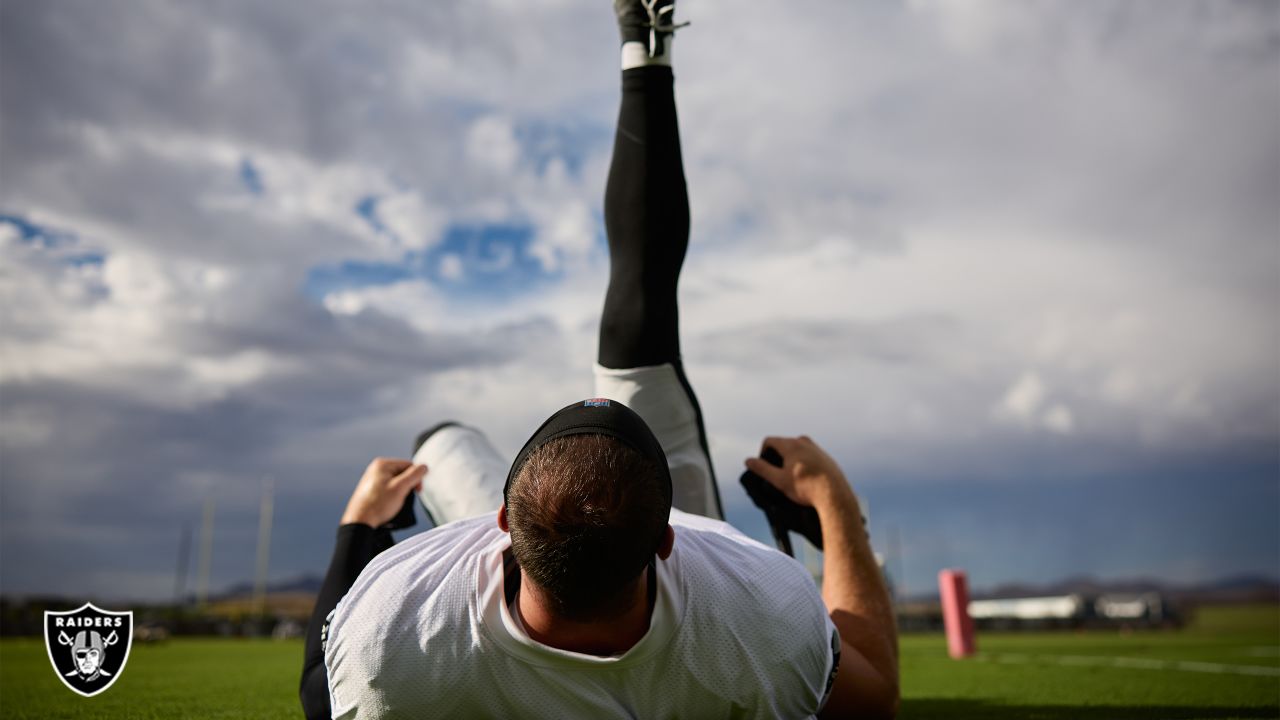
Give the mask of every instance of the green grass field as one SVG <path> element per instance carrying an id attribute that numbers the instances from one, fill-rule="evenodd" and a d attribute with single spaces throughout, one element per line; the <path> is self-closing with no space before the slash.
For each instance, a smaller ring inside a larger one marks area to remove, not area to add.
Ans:
<path id="1" fill-rule="evenodd" d="M 937 635 L 908 635 L 902 639 L 903 718 L 1073 719 L 1140 718 L 1187 720 L 1202 718 L 1280 718 L 1280 608 L 1268 606 L 1204 611 L 1190 629 L 1171 632 L 1048 634 L 990 634 L 979 636 L 979 657 L 955 662 L 946 657 L 944 639 Z M 120 681 L 102 695 L 86 699 L 67 691 L 54 675 L 40 640 L 0 641 L 0 718 L 277 718 L 301 716 L 295 691 L 302 649 L 300 641 L 176 640 L 161 645 L 135 647 Z"/>

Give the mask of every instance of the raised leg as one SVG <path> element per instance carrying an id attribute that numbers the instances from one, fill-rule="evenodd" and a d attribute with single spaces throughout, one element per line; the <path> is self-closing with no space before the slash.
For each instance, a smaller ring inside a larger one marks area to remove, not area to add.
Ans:
<path id="1" fill-rule="evenodd" d="M 611 258 L 611 272 L 601 320 L 596 378 L 596 394 L 623 402 L 642 416 L 662 443 L 672 470 L 675 508 L 722 519 L 723 512 L 710 461 L 701 411 L 681 364 L 677 299 L 678 278 L 688 246 L 690 223 L 689 203 L 682 161 L 671 67 L 661 62 L 623 69 L 621 106 L 605 197 L 605 222 Z M 669 36 L 662 45 L 664 57 L 669 50 Z M 628 27 L 623 24 L 623 40 L 628 40 Z M 624 44 L 624 63 L 628 62 Z"/>

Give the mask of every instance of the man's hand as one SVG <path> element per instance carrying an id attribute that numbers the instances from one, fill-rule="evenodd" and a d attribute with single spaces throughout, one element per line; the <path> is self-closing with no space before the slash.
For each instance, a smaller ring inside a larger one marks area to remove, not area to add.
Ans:
<path id="1" fill-rule="evenodd" d="M 406 460 L 379 457 L 373 460 L 366 469 L 350 499 L 341 520 L 341 524 L 360 523 L 376 528 L 390 521 L 402 507 L 408 493 L 420 489 L 428 467 Z"/>
<path id="2" fill-rule="evenodd" d="M 767 436 L 763 443 L 763 448 L 773 448 L 782 456 L 784 464 L 779 468 L 759 458 L 747 458 L 746 463 L 747 467 L 783 492 L 792 501 L 808 507 L 817 507 L 852 493 L 846 478 L 836 462 L 808 436 L 803 435 L 793 438 Z"/>
<path id="3" fill-rule="evenodd" d="M 822 585 L 822 597 L 841 638 L 841 662 L 828 702 L 818 715 L 822 718 L 894 718 L 899 708 L 899 684 L 896 628 L 892 604 L 863 527 L 859 503 L 842 471 L 834 460 L 806 435 L 795 438 L 767 437 L 763 447 L 775 449 L 784 459 L 781 469 L 757 457 L 746 460 L 747 466 L 798 504 L 814 507 L 819 515 L 823 542 L 824 575 Z"/>

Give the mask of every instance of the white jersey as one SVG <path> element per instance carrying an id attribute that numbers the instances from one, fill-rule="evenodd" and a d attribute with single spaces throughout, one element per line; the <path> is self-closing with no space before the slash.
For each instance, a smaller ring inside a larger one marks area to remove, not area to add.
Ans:
<path id="1" fill-rule="evenodd" d="M 673 510 L 671 520 L 677 536 L 670 558 L 656 561 L 657 593 L 649 630 L 635 646 L 618 657 L 599 657 L 552 648 L 530 639 L 510 611 L 504 595 L 504 555 L 510 546 L 509 536 L 497 527 L 495 513 L 450 523 L 402 542 L 372 560 L 337 607 L 329 628 L 325 656 L 334 718 L 623 718 L 807 718 L 819 711 L 834 677 L 839 640 L 812 579 L 800 563 L 743 535 L 725 523 Z"/>

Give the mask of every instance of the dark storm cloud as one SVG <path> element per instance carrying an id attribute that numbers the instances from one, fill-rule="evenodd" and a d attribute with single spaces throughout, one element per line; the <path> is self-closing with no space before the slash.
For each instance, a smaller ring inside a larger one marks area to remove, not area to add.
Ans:
<path id="1" fill-rule="evenodd" d="M 469 337 L 445 335 L 427 337 L 407 331 L 401 323 L 367 313 L 324 328 L 323 338 L 299 333 L 272 346 L 275 353 L 293 353 L 306 361 L 306 373 L 269 378 L 236 388 L 220 398 L 185 407 L 160 407 L 129 392 L 46 382 L 3 384 L 6 432 L 3 442 L 5 485 L 3 534 L 6 548 L 24 548 L 32 562 L 6 564 L 6 587 L 14 592 L 41 589 L 75 592 L 81 566 L 119 568 L 130 584 L 94 590 L 124 596 L 152 595 L 166 588 L 179 528 L 194 523 L 204 497 L 217 498 L 220 577 L 235 579 L 249 571 L 236 562 L 252 556 L 261 478 L 274 477 L 282 528 L 274 555 L 277 567 L 303 573 L 323 561 L 324 549 L 319 546 L 339 509 L 335 500 L 350 489 L 366 461 L 377 454 L 407 454 L 410 439 L 422 427 L 389 420 L 372 433 L 349 435 L 340 446 L 298 443 L 303 452 L 282 459 L 277 451 L 282 443 L 315 436 L 357 418 L 385 415 L 387 400 L 378 398 L 388 390 L 401 395 L 401 400 L 429 405 L 430 395 L 414 398 L 403 391 L 416 378 L 462 366 L 474 368 L 506 362 L 518 347 L 551 342 L 556 331 L 545 323 Z M 184 380 L 176 370 L 133 381 L 178 385 Z M 222 336 L 221 341 L 251 344 L 252 334 Z M 18 427 L 46 432 L 33 443 Z"/>

